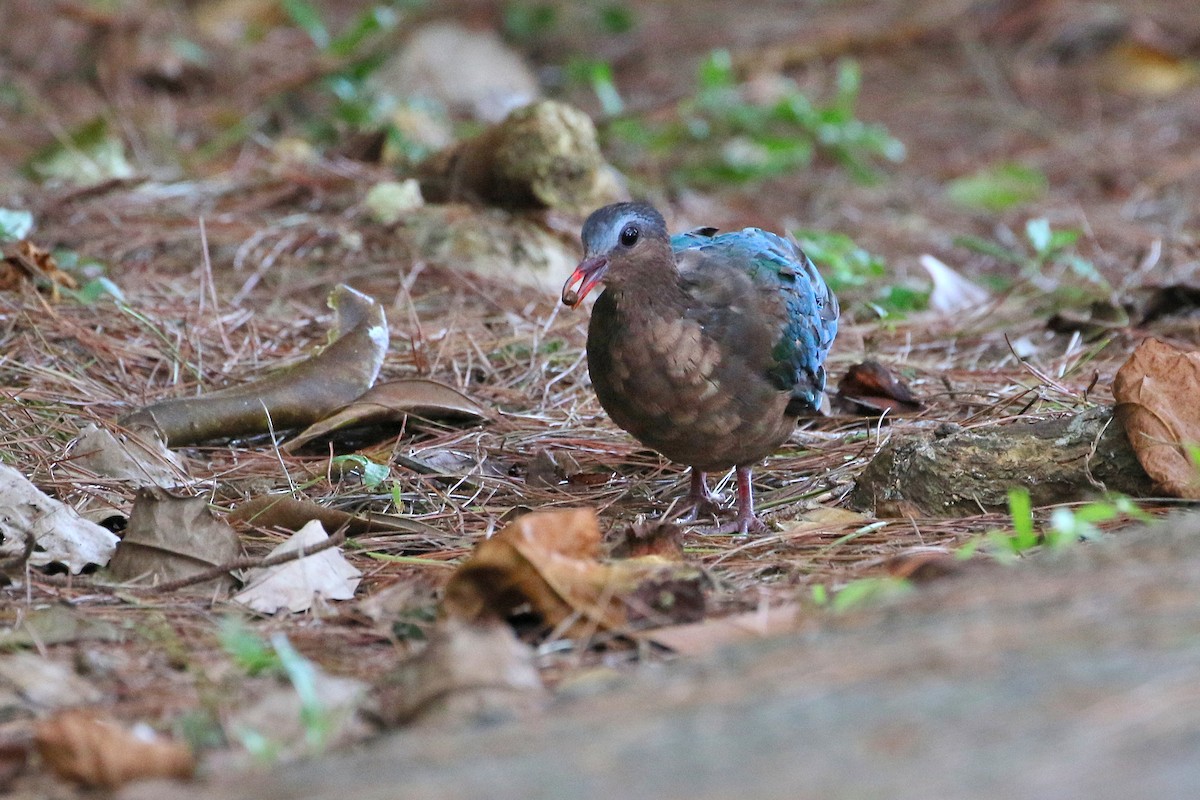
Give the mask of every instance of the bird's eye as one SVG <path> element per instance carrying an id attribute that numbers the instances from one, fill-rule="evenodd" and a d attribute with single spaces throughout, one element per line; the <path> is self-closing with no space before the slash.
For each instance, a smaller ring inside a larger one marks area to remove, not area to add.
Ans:
<path id="1" fill-rule="evenodd" d="M 624 228 L 621 233 L 619 238 L 622 245 L 627 247 L 631 247 L 637 243 L 640 233 L 636 226 L 630 225 Z"/>

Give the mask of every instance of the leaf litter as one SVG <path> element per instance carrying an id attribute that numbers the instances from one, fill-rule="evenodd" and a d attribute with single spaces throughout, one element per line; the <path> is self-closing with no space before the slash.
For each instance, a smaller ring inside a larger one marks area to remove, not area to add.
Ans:
<path id="1" fill-rule="evenodd" d="M 363 576 L 353 599 L 334 602 L 324 613 L 248 618 L 255 631 L 285 632 L 298 652 L 328 673 L 376 682 L 403 657 L 429 656 L 423 675 L 462 667 L 466 709 L 492 709 L 491 700 L 468 697 L 475 675 L 462 653 L 508 653 L 513 682 L 487 672 L 481 683 L 522 696 L 516 707 L 539 707 L 543 691 L 582 667 L 672 657 L 665 650 L 625 647 L 594 597 L 554 623 L 514 628 L 490 618 L 466 623 L 438 606 L 449 580 L 484 544 L 527 512 L 586 507 L 598 513 L 602 545 L 577 561 L 602 569 L 627 526 L 660 518 L 687 489 L 686 476 L 618 431 L 603 416 L 586 382 L 583 320 L 558 314 L 553 296 L 459 274 L 450 263 L 418 264 L 395 244 L 395 233 L 351 216 L 378 169 L 320 159 L 305 166 L 269 161 L 259 169 L 181 185 L 111 183 L 58 198 L 39 214 L 38 234 L 106 258 L 127 299 L 48 303 L 27 280 L 0 294 L 0 418 L 4 460 L 45 494 L 76 506 L 97 500 L 127 515 L 135 492 L 124 478 L 71 474 L 68 443 L 89 424 L 104 426 L 147 404 L 200 395 L 212 386 L 244 386 L 281 365 L 302 363 L 325 339 L 332 319 L 321 303 L 329 286 L 343 280 L 376 299 L 392 321 L 392 346 L 379 374 L 381 381 L 431 380 L 462 393 L 489 412 L 485 422 L 405 423 L 355 450 L 391 472 L 378 486 L 334 466 L 336 439 L 317 452 L 277 449 L 269 431 L 183 449 L 191 485 L 202 488 L 218 516 L 229 514 L 246 554 L 232 569 L 262 565 L 284 529 L 294 532 L 314 508 L 286 517 L 278 497 L 338 515 L 333 532 L 349 518 L 362 526 L 330 541 Z M 905 382 L 923 406 L 889 427 L 874 412 L 807 421 L 755 476 L 759 503 L 775 529 L 756 539 L 681 533 L 682 562 L 704 572 L 705 632 L 679 649 L 701 651 L 722 640 L 716 629 L 773 630 L 775 622 L 810 624 L 825 612 L 811 599 L 868 580 L 940 570 L 946 553 L 1012 521 L 997 512 L 938 519 L 902 512 L 876 519 L 840 510 L 857 476 L 890 437 L 952 425 L 997 429 L 1111 403 L 1112 377 L 1147 331 L 1107 319 L 1095 345 L 1071 331 L 1047 332 L 1042 307 L 1072 303 L 1033 290 L 991 255 L 936 250 L 963 278 L 1010 277 L 1016 282 L 1001 291 L 980 279 L 999 304 L 985 317 L 923 311 L 881 320 L 864 311 L 875 298 L 847 288 L 847 321 L 829 367 L 834 379 L 868 357 Z M 756 217 L 773 222 L 800 213 L 806 224 L 853 231 L 901 272 L 918 272 L 920 256 L 962 231 L 988 237 L 997 226 L 1019 231 L 1030 213 L 1074 214 L 1058 203 L 1061 175 L 1088 184 L 1084 246 L 1109 278 L 1124 276 L 1158 245 L 1157 271 L 1135 276 L 1165 286 L 1195 286 L 1196 244 L 1181 221 L 1195 172 L 1179 153 L 1130 153 L 1127 142 L 1149 141 L 1166 111 L 1150 104 L 1130 110 L 1120 137 L 1086 129 L 1040 143 L 1032 163 L 1055 180 L 997 218 L 940 206 L 934 237 L 912 215 L 919 182 L 898 174 L 889 188 L 847 189 L 844 174 L 816 163 L 800 180 L 726 205 L 681 195 L 676 210 L 685 221 L 729 226 Z M 50 653 L 97 665 L 88 676 L 115 717 L 180 730 L 216 687 L 215 726 L 280 686 L 247 677 L 216 633 L 218 616 L 249 613 L 224 600 L 112 583 L 109 575 L 49 574 L 23 565 L 5 570 L 14 581 L 0 623 L 25 646 L 44 647 L 35 623 L 60 606 L 118 636 L 93 636 L 86 625 L 52 627 Z M 986 154 L 974 123 L 953 118 L 955 152 L 924 142 L 910 122 L 908 169 L 921 176 L 967 174 L 1004 152 L 1025 152 L 1012 140 Z M 927 120 L 928 77 L 962 77 L 943 52 L 921 62 L 921 76 L 888 86 L 888 60 L 867 55 L 864 87 L 890 95 L 874 112 Z M 1018 71 L 1005 75 L 1023 108 L 1043 115 L 1058 102 L 1053 83 Z M 1185 352 L 1197 347 L 1197 326 L 1186 318 L 1165 326 L 1136 319 Z M 399 586 L 420 586 L 396 599 L 393 625 L 379 624 L 367 602 Z M 435 681 L 402 696 L 422 698 L 408 720 L 453 694 Z M 471 209 L 450 205 L 437 212 L 462 231 L 480 227 Z M 554 242 L 575 242 L 577 224 L 547 216 Z M 1079 95 L 1101 104 L 1083 70 Z M 489 212 L 487 231 L 502 230 L 508 217 Z M 955 290 L 946 308 L 963 310 L 968 293 Z M 508 608 L 520 625 L 533 603 Z M 561 623 L 586 616 L 585 634 Z M 548 467 L 540 453 L 570 454 Z M 136 694 L 122 682 L 143 675 Z M 207 240 L 196 228 L 203 208 Z M 1141 193 L 1150 182 L 1168 191 Z"/>

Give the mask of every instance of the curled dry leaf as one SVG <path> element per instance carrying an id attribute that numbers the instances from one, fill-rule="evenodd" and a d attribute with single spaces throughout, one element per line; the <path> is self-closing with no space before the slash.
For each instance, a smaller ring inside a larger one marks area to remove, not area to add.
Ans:
<path id="1" fill-rule="evenodd" d="M 658 558 L 633 559 L 606 563 L 600 561 L 600 533 L 593 509 L 565 509 L 531 513 L 514 520 L 496 535 L 479 543 L 470 559 L 453 574 L 446 588 L 442 607 L 448 616 L 468 620 L 506 616 L 527 602 L 549 627 L 565 624 L 569 636 L 585 636 L 599 628 L 614 630 L 633 624 L 691 621 L 703 616 L 700 570 Z"/>
<path id="2" fill-rule="evenodd" d="M 86 482 L 86 478 L 77 474 L 82 471 L 95 476 L 120 480 L 135 487 L 152 486 L 170 488 L 188 484 L 189 479 L 180 457 L 169 449 L 155 436 L 117 435 L 94 424 L 88 424 L 67 447 L 67 459 L 63 464 L 70 476 Z"/>
<path id="3" fill-rule="evenodd" d="M 102 527 L 81 517 L 74 509 L 44 494 L 15 469 L 0 463 L 0 548 L 0 559 L 19 558 L 29 545 L 29 563 L 37 567 L 58 562 L 68 567 L 72 573 L 77 573 L 90 564 L 103 565 L 108 563 L 118 543 L 118 537 Z"/>
<path id="4" fill-rule="evenodd" d="M 352 598 L 360 580 L 361 573 L 346 560 L 339 548 L 330 548 L 267 568 L 248 570 L 247 586 L 232 599 L 262 613 L 270 614 L 285 608 L 293 612 L 301 612 L 310 609 L 319 597 L 328 600 L 344 600 Z M 290 538 L 271 551 L 270 557 L 300 551 L 328 540 L 328 535 L 319 521 L 314 520 L 305 525 Z"/>
<path id="5" fill-rule="evenodd" d="M 175 497 L 162 490 L 148 488 L 140 491 L 136 496 L 127 529 L 110 566 L 112 575 L 118 580 L 147 580 L 151 583 L 160 583 L 188 577 L 232 561 L 240 553 L 240 541 L 230 526 L 213 515 L 205 497 Z M 231 575 L 225 574 L 218 578 L 188 587 L 189 591 L 207 594 L 226 592 L 232 583 Z"/>
<path id="6" fill-rule="evenodd" d="M 375 299 L 341 284 L 330 293 L 328 304 L 337 312 L 339 337 L 312 358 L 251 383 L 212 392 L 198 397 L 170 400 L 150 405 L 120 420 L 127 427 L 145 426 L 157 431 L 170 447 L 222 438 L 253 435 L 308 426 L 358 398 L 375 382 L 388 346 L 388 328 L 382 307 Z"/>
<path id="7" fill-rule="evenodd" d="M 373 512 L 365 512 L 357 515 L 326 507 L 307 499 L 299 499 L 286 494 L 259 496 L 238 505 L 227 517 L 227 521 L 248 523 L 260 527 L 299 530 L 312 520 L 319 520 L 326 531 L 338 531 L 345 527 L 347 538 L 373 533 L 400 533 L 439 537 L 444 536 L 444 531 L 421 521 L 400 516 Z"/>
<path id="8" fill-rule="evenodd" d="M 1141 343 L 1114 378 L 1113 391 L 1117 404 L 1116 410 L 1139 462 L 1161 490 L 1173 496 L 1200 500 L 1200 472 L 1189 457 L 1187 448 L 1200 446 L 1200 352 L 1183 352 L 1154 338 Z"/>
<path id="9" fill-rule="evenodd" d="M 294 451 L 316 439 L 327 436 L 340 430 L 402 421 L 410 415 L 427 419 L 485 419 L 488 413 L 470 397 L 441 382 L 425 379 L 404 379 L 381 384 L 370 389 L 352 402 L 310 426 L 284 446 L 283 450 Z"/>
<path id="10" fill-rule="evenodd" d="M 41 291 L 49 293 L 53 298 L 57 299 L 60 287 L 75 289 L 79 286 L 73 277 L 59 268 L 56 260 L 52 254 L 27 240 L 23 240 L 5 244 L 0 251 L 0 291 L 10 291 L 16 289 L 22 282 L 31 282 Z"/>
<path id="11" fill-rule="evenodd" d="M 130 731 L 111 721 L 101 719 L 84 711 L 73 710 L 58 714 L 39 724 L 35 732 L 35 745 L 44 762 L 60 776 L 88 787 L 114 789 L 135 780 L 150 778 L 190 779 L 196 768 L 191 751 L 183 744 L 155 737 L 150 732 Z"/>
<path id="12" fill-rule="evenodd" d="M 892 415 L 899 413 L 914 413 L 923 410 L 924 406 L 914 395 L 908 386 L 883 365 L 869 360 L 849 368 L 839 385 L 835 403 L 840 409 L 852 413 L 876 416 L 885 411 Z"/>
<path id="13" fill-rule="evenodd" d="M 797 629 L 801 608 L 796 602 L 773 607 L 764 605 L 759 609 L 741 614 L 704 620 L 704 621 L 669 626 L 638 634 L 638 639 L 650 641 L 684 655 L 698 656 L 739 641 L 779 634 Z"/>
<path id="14" fill-rule="evenodd" d="M 638 521 L 627 525 L 609 551 L 614 558 L 635 558 L 649 556 L 656 556 L 681 562 L 684 558 L 683 547 L 684 528 L 678 524 L 664 520 Z"/>
<path id="15" fill-rule="evenodd" d="M 1100 62 L 1100 82 L 1105 88 L 1126 94 L 1153 97 L 1163 97 L 1174 94 L 1200 81 L 1200 63 L 1169 51 L 1153 42 L 1143 42 L 1128 38 L 1106 53 Z"/>

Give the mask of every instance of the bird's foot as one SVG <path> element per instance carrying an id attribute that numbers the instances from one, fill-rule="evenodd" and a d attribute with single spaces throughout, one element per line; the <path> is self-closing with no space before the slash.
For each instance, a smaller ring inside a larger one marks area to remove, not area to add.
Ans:
<path id="1" fill-rule="evenodd" d="M 738 467 L 736 471 L 738 490 L 738 512 L 736 517 L 731 521 L 700 531 L 709 534 L 728 534 L 737 533 L 742 535 L 764 531 L 768 528 L 755 514 L 750 471 L 750 467 Z M 696 481 L 693 477 L 693 489 Z"/>
<path id="2" fill-rule="evenodd" d="M 767 530 L 767 526 L 755 514 L 744 518 L 740 515 L 734 519 L 714 526 L 697 528 L 696 532 L 706 535 L 730 535 L 734 534 L 745 535 L 752 533 L 759 533 Z"/>
<path id="3" fill-rule="evenodd" d="M 722 510 L 721 498 L 711 493 L 707 485 L 706 474 L 693 468 L 691 472 L 691 479 L 690 488 L 687 498 L 687 503 L 692 509 L 679 520 L 688 524 L 702 519 L 717 518 Z"/>

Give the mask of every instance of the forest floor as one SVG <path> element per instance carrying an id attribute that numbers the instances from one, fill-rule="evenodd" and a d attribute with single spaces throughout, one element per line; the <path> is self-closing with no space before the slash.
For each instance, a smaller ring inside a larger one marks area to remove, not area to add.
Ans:
<path id="1" fill-rule="evenodd" d="M 54 496 L 76 504 L 97 496 L 125 514 L 135 491 L 122 483 L 84 485 L 67 471 L 66 445 L 90 422 L 105 426 L 151 402 L 245 382 L 310 355 L 333 327 L 325 296 L 343 282 L 379 299 L 392 335 L 380 379 L 429 378 L 456 388 L 488 410 L 483 423 L 414 424 L 354 451 L 391 470 L 380 485 L 333 464 L 330 452 L 281 452 L 267 436 L 182 448 L 188 482 L 220 511 L 281 489 L 344 511 L 401 514 L 419 525 L 405 534 L 369 533 L 347 540 L 343 555 L 363 573 L 354 597 L 301 614 L 253 615 L 225 598 L 119 587 L 96 573 L 68 576 L 18 569 L 0 596 L 0 627 L 41 659 L 74 667 L 83 703 L 126 725 L 142 722 L 224 753 L 238 709 L 256 703 L 278 681 L 248 676 L 221 621 L 234 618 L 264 642 L 279 633 L 323 672 L 370 682 L 425 645 L 445 582 L 480 540 L 525 511 L 590 506 L 611 537 L 663 511 L 688 488 L 686 473 L 635 442 L 606 419 L 591 390 L 583 358 L 587 314 L 567 311 L 544 279 L 470 272 L 413 257 L 362 205 L 369 187 L 395 175 L 395 166 L 351 158 L 350 137 L 310 150 L 315 121 L 331 117 L 330 58 L 271 4 L 131 3 L 119 14 L 88 3 L 13 0 L 9 39 L 0 45 L 0 208 L 32 212 L 31 239 L 85 287 L 101 269 L 122 300 L 15 285 L 0 290 L 0 460 Z M 920 405 L 885 421 L 843 407 L 806 424 L 753 475 L 769 532 L 756 537 L 684 534 L 683 556 L 703 573 L 706 620 L 781 607 L 819 628 L 846 587 L 894 588 L 922 562 L 1014 526 L 1004 507 L 961 516 L 851 511 L 846 499 L 866 466 L 887 439 L 952 423 L 974 429 L 1067 415 L 1112 403 L 1113 376 L 1141 341 L 1151 336 L 1190 351 L 1200 340 L 1200 14 L 1193 0 L 1148 0 L 1131 9 L 1076 0 L 976 3 L 959 0 L 731 3 L 724 0 L 654 3 L 601 25 L 570 3 L 539 28 L 512 10 L 537 5 L 460 0 L 417 8 L 400 28 L 444 16 L 502 30 L 557 95 L 595 116 L 607 154 L 635 192 L 655 198 L 676 228 L 764 226 L 825 246 L 844 315 L 828 368 L 833 389 L 852 365 L 873 359 L 909 386 Z M 872 179 L 861 180 L 826 146 L 807 165 L 742 181 L 683 171 L 679 158 L 627 137 L 566 63 L 607 65 L 625 117 L 654 125 L 695 92 L 697 69 L 713 48 L 727 48 L 744 97 L 777 97 L 785 77 L 811 98 L 831 98 L 844 58 L 862 69 L 854 115 L 903 143 L 904 159 L 866 157 Z M 678 658 L 667 649 L 613 638 L 548 637 L 528 628 L 541 681 L 552 689 L 592 673 Z M 86 187 L 31 179 L 27 169 L 92 121 L 104 121 L 94 141 L 117 143 L 128 171 L 103 171 Z M 255 45 L 228 46 L 201 68 L 179 55 L 181 41 L 207 41 L 227 14 L 261 30 Z M 987 294 L 972 306 L 937 293 L 920 259 L 932 254 Z M 519 212 L 571 248 L 583 216 L 569 211 Z M 34 718 L 62 704 L 13 700 L 5 741 L 27 742 Z M 69 786 L 33 770 L 7 786 L 22 796 L 75 796 Z M 316 2 L 330 30 L 341 30 L 373 3 Z M 238 527 L 245 554 L 259 560 L 284 538 L 278 531 Z M 1177 499 L 1144 497 L 1136 502 L 1149 515 L 1175 508 Z M 70 632 L 30 625 L 67 608 Z M 1034 509 L 1040 528 L 1055 509 Z"/>

